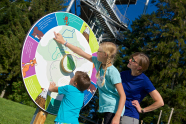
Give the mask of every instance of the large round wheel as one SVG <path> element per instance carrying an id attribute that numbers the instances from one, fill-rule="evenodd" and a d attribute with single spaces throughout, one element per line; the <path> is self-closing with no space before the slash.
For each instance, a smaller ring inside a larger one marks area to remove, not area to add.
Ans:
<path id="1" fill-rule="evenodd" d="M 73 52 L 65 46 L 58 43 L 54 40 L 54 31 L 61 34 L 66 41 L 80 48 L 87 53 L 95 56 L 98 49 L 98 44 L 95 36 L 89 26 L 80 18 L 70 13 L 62 12 L 55 12 L 47 15 L 38 20 L 32 27 L 29 31 L 25 39 L 22 50 L 21 59 L 21 68 L 23 80 L 28 93 L 35 104 L 43 110 L 51 114 L 57 115 L 57 111 L 58 111 L 63 95 L 59 95 L 56 93 L 50 93 L 48 90 L 50 82 L 55 82 L 57 86 L 69 85 L 70 80 L 74 75 L 76 71 L 82 71 L 87 72 L 91 79 L 91 86 L 84 92 L 85 96 L 84 101 L 84 106 L 90 101 L 95 92 L 97 88 L 96 83 L 96 76 L 95 78 L 96 71 L 92 63 Z"/>

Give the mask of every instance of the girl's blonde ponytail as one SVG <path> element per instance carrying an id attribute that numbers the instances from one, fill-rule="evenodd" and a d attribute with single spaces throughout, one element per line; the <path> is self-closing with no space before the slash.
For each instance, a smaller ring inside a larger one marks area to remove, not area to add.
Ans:
<path id="1" fill-rule="evenodd" d="M 104 85 L 105 81 L 105 77 L 108 65 L 111 63 L 110 58 L 109 56 L 106 63 L 105 71 L 104 72 L 104 76 L 102 77 L 104 77 L 102 82 L 101 85 L 102 87 Z"/>

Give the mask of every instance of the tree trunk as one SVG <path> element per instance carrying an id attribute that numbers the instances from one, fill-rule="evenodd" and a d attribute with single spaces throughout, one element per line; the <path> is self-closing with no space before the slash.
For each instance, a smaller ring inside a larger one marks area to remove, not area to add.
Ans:
<path id="1" fill-rule="evenodd" d="M 6 90 L 4 89 L 1 93 L 0 97 L 3 98 L 5 94 Z"/>

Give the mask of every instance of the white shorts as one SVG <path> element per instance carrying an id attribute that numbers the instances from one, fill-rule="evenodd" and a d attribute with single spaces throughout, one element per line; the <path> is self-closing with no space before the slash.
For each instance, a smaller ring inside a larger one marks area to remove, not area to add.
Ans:
<path id="1" fill-rule="evenodd" d="M 139 120 L 135 118 L 127 116 L 123 116 L 122 115 L 120 124 L 139 124 Z"/>

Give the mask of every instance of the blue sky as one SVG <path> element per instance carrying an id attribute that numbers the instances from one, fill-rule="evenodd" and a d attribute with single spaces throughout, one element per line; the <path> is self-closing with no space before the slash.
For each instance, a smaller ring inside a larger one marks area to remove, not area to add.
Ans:
<path id="1" fill-rule="evenodd" d="M 118 5 L 118 7 L 121 13 L 127 17 L 129 20 L 130 18 L 129 30 L 130 28 L 130 26 L 135 19 L 136 18 L 138 18 L 142 13 L 143 15 L 143 11 L 145 6 L 146 0 L 137 0 L 137 3 L 134 5 L 129 5 L 128 9 L 127 6 L 128 5 Z M 152 1 L 150 0 L 149 0 L 148 9 L 147 7 L 146 13 L 151 14 L 152 12 L 157 10 L 156 6 L 155 6 L 150 3 Z M 71 11 L 74 15 L 75 14 L 75 6 L 74 3 L 71 9 Z M 76 7 L 77 9 L 77 14 L 79 17 L 80 13 L 80 6 L 78 6 Z M 77 0 L 77 3 L 75 4 L 79 5 L 80 1 L 81 0 Z M 70 1 L 70 0 L 68 0 L 69 2 L 65 5 L 68 5 Z M 125 12 L 126 10 L 126 14 Z"/>
<path id="2" fill-rule="evenodd" d="M 126 13 L 126 17 L 130 19 L 130 22 L 129 27 L 130 29 L 130 24 L 132 24 L 132 20 L 133 22 L 136 18 L 140 18 L 138 17 L 143 14 L 144 9 L 146 1 L 147 0 L 137 0 L 137 3 L 134 5 L 129 5 L 129 7 L 127 9 Z M 151 0 L 149 0 L 149 3 L 146 11 L 146 14 L 151 14 L 152 12 L 157 10 L 157 7 L 151 4 L 151 2 L 150 4 Z M 122 14 L 124 15 L 125 14 L 124 11 L 121 10 L 126 10 L 126 5 L 122 5 L 118 6 L 118 7 L 120 11 L 120 12 L 124 12 Z"/>

